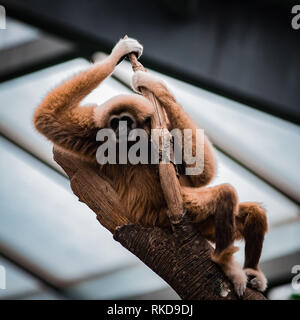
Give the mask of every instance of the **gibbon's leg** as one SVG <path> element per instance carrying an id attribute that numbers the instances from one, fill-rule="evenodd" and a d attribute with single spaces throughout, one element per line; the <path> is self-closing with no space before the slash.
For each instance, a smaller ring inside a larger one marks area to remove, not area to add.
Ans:
<path id="1" fill-rule="evenodd" d="M 239 204 L 239 212 L 236 218 L 236 222 L 237 230 L 240 234 L 245 240 L 245 256 L 244 269 L 247 275 L 252 286 L 260 291 L 264 291 L 267 286 L 267 281 L 264 275 L 258 267 L 258 265 L 262 250 L 265 233 L 267 232 L 268 228 L 266 213 L 264 209 L 257 203 L 244 202 Z"/>
<path id="2" fill-rule="evenodd" d="M 95 154 L 97 147 L 95 138 L 97 130 L 93 119 L 94 109 L 97 106 L 78 107 L 81 100 L 93 90 L 108 76 L 112 73 L 116 65 L 123 57 L 129 53 L 134 52 L 141 56 L 143 47 L 134 39 L 128 38 L 126 39 L 121 39 L 116 45 L 109 56 L 103 61 L 94 65 L 87 70 L 82 72 L 61 84 L 49 93 L 44 99 L 35 111 L 33 120 L 36 130 L 43 134 L 54 143 L 68 150 L 83 153 L 86 155 L 91 156 Z"/>
<path id="3" fill-rule="evenodd" d="M 182 193 L 185 207 L 193 216 L 193 222 L 198 223 L 201 234 L 209 240 L 215 241 L 216 245 L 215 249 L 212 255 L 212 260 L 216 263 L 220 265 L 226 275 L 233 283 L 236 292 L 240 297 L 244 294 L 247 283 L 247 277 L 241 266 L 234 260 L 233 254 L 237 251 L 237 247 L 234 247 L 233 243 L 235 234 L 235 215 L 237 215 L 238 205 L 238 199 L 234 188 L 228 184 L 224 184 L 218 186 L 207 188 L 200 188 L 182 187 Z M 206 223 L 211 220 L 213 223 Z"/>
<path id="4" fill-rule="evenodd" d="M 192 156 L 195 157 L 196 153 L 196 130 L 198 127 L 190 117 L 176 101 L 173 95 L 169 91 L 163 81 L 143 71 L 138 71 L 133 74 L 132 83 L 133 89 L 138 93 L 140 87 L 145 87 L 153 93 L 163 106 L 166 112 L 171 125 L 171 129 L 177 128 L 181 130 L 188 129 L 192 129 Z M 208 138 L 205 135 L 204 146 L 204 165 L 203 170 L 200 174 L 187 176 L 194 187 L 207 185 L 211 181 L 215 174 L 216 169 L 215 158 L 213 152 L 213 148 Z M 194 164 L 190 165 L 186 164 L 187 167 L 193 168 Z"/>

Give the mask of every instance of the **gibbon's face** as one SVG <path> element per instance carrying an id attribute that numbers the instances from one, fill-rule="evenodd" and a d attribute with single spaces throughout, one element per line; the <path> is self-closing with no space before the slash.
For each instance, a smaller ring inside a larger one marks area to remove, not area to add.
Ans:
<path id="1" fill-rule="evenodd" d="M 138 121 L 134 115 L 129 112 L 124 111 L 126 112 L 122 112 L 119 114 L 112 114 L 109 118 L 107 125 L 107 127 L 111 129 L 115 132 L 116 136 L 117 142 L 119 142 L 120 138 L 128 138 L 128 137 L 130 133 L 133 129 L 143 129 L 147 133 L 148 137 L 150 137 L 151 129 L 151 117 L 147 117 L 141 121 L 141 120 Z M 130 140 L 129 143 L 130 145 Z"/>

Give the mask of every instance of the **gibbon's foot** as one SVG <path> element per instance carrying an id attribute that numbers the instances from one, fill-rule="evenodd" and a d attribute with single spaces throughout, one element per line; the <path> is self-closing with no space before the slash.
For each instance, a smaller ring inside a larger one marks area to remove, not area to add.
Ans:
<path id="1" fill-rule="evenodd" d="M 118 63 L 122 61 L 127 55 L 131 53 L 135 53 L 138 59 L 139 59 L 143 52 L 143 46 L 135 39 L 131 38 L 127 38 L 125 39 L 120 39 L 113 49 L 111 55 L 115 57 L 118 61 Z"/>
<path id="2" fill-rule="evenodd" d="M 231 246 L 218 253 L 213 253 L 211 257 L 213 261 L 219 265 L 222 269 L 227 277 L 230 279 L 233 284 L 236 293 L 240 298 L 244 295 L 247 285 L 247 277 L 242 267 L 239 263 L 234 260 L 233 256 L 232 256 L 234 252 L 238 251 L 238 247 Z"/>
<path id="3" fill-rule="evenodd" d="M 160 86 L 163 85 L 164 87 L 166 86 L 163 81 L 155 76 L 152 75 L 147 72 L 146 72 L 139 70 L 135 72 L 134 73 L 132 79 L 132 87 L 135 92 L 140 93 L 140 88 L 143 87 L 148 89 L 148 90 L 152 92 L 155 91 L 152 89 L 156 86 Z"/>
<path id="4" fill-rule="evenodd" d="M 235 291 L 240 298 L 244 295 L 247 285 L 247 277 L 244 271 L 239 263 L 235 261 L 232 261 L 231 264 L 226 267 L 224 271 L 227 276 L 232 282 L 234 286 Z"/>
<path id="5" fill-rule="evenodd" d="M 256 270 L 251 268 L 247 268 L 243 270 L 248 277 L 248 282 L 250 283 L 251 287 L 257 289 L 257 290 L 262 292 L 266 290 L 267 286 L 267 280 L 265 276 L 261 270 Z"/>

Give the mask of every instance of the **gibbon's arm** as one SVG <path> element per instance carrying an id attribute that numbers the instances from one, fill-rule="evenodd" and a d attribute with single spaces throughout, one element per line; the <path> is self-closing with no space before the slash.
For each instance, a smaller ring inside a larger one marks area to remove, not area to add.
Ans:
<path id="1" fill-rule="evenodd" d="M 79 107 L 80 102 L 106 78 L 112 73 L 115 67 L 121 59 L 129 53 L 133 52 L 138 54 L 138 58 L 142 53 L 142 46 L 134 39 L 129 38 L 125 39 L 121 39 L 113 49 L 111 54 L 103 61 L 94 65 L 87 70 L 82 72 L 63 83 L 49 93 L 35 111 L 33 121 L 36 129 L 54 143 L 63 148 L 90 157 L 95 155 L 97 149 L 96 136 L 98 130 L 94 122 L 93 115 L 95 106 Z"/>
<path id="2" fill-rule="evenodd" d="M 171 125 L 171 129 L 177 128 L 181 130 L 188 129 L 192 129 L 192 154 L 194 158 L 196 154 L 196 130 L 198 127 L 190 117 L 176 101 L 172 94 L 169 91 L 163 81 L 143 71 L 138 71 L 134 73 L 132 80 L 132 85 L 135 91 L 139 92 L 139 87 L 145 87 L 153 93 L 163 106 L 166 112 Z M 193 187 L 203 186 L 209 183 L 215 175 L 216 167 L 215 159 L 212 145 L 207 137 L 205 135 L 204 146 L 204 167 L 202 173 L 198 175 L 189 175 L 188 177 Z M 194 167 L 194 165 L 185 164 L 188 167 Z"/>

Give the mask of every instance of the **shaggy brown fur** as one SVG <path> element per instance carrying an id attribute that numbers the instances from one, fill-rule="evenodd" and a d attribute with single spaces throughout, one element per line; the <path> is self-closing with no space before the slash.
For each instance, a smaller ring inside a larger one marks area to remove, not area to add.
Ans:
<path id="1" fill-rule="evenodd" d="M 216 168 L 212 145 L 205 136 L 204 155 L 204 171 L 199 176 L 180 176 L 185 207 L 193 216 L 194 222 L 198 224 L 199 231 L 207 239 L 217 244 L 212 259 L 221 266 L 233 282 L 237 293 L 242 295 L 246 287 L 247 280 L 246 273 L 255 276 L 257 281 L 251 283 L 261 290 L 265 290 L 266 280 L 258 268 L 265 231 L 267 231 L 267 223 L 265 211 L 256 203 L 239 203 L 237 195 L 233 187 L 228 184 L 205 188 L 214 176 Z M 136 119 L 138 128 L 143 128 L 149 132 L 149 121 L 154 111 L 152 105 L 143 97 L 139 95 L 123 95 L 112 98 L 101 106 L 96 105 L 83 107 L 79 106 L 81 100 L 100 84 L 105 78 L 111 74 L 119 60 L 128 53 L 141 50 L 138 43 L 131 39 L 126 39 L 119 42 L 106 60 L 89 68 L 60 85 L 48 94 L 36 110 L 34 116 L 34 122 L 35 128 L 53 142 L 68 151 L 89 161 L 96 162 L 96 151 L 100 144 L 96 139 L 96 134 L 99 129 L 108 127 L 108 120 L 113 115 L 118 115 L 125 111 Z M 112 185 L 119 195 L 131 221 L 146 226 L 168 226 L 167 208 L 162 192 L 156 165 L 117 165 L 107 164 L 99 166 L 99 170 L 111 180 Z M 195 132 L 197 126 L 176 101 L 162 81 L 142 72 L 136 72 L 133 78 L 133 85 L 136 91 L 142 86 L 152 91 L 165 109 L 171 129 L 176 128 L 193 130 L 193 156 L 196 148 Z M 242 238 L 246 240 L 245 254 L 245 262 L 246 274 L 232 258 L 236 249 L 233 245 L 233 240 Z"/>

